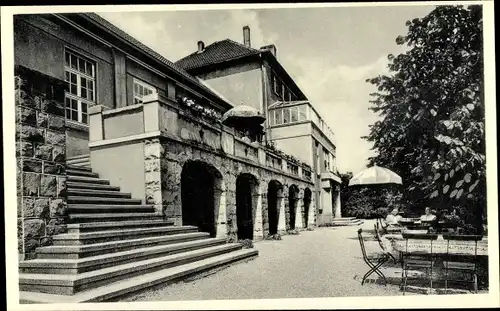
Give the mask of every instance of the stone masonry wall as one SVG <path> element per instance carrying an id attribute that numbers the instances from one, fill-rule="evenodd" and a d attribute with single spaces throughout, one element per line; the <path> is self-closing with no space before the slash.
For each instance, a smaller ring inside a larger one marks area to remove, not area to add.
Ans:
<path id="1" fill-rule="evenodd" d="M 167 139 L 161 139 L 160 143 L 156 140 L 145 142 L 146 150 L 155 150 L 154 161 L 161 158 L 160 169 L 158 173 L 158 165 L 146 165 L 146 176 L 161 173 L 161 191 L 157 182 L 151 181 L 151 186 L 147 186 L 146 195 L 148 204 L 158 204 L 161 196 L 162 211 L 166 218 L 173 220 L 177 226 L 182 224 L 181 180 L 181 174 L 183 167 L 187 161 L 202 161 L 210 165 L 222 178 L 225 188 L 225 207 L 225 220 L 217 220 L 218 212 L 216 216 L 216 222 L 225 221 L 227 231 L 224 235 L 234 239 L 237 235 L 236 220 L 236 180 L 239 175 L 245 173 L 253 175 L 259 182 L 258 186 L 261 198 L 261 211 L 260 220 L 254 224 L 262 228 L 254 228 L 254 233 L 259 232 L 264 238 L 269 235 L 267 192 L 267 188 L 271 180 L 276 180 L 283 185 L 283 192 L 285 208 L 287 229 L 289 229 L 288 189 L 292 184 L 296 184 L 302 193 L 305 187 L 312 187 L 314 186 L 294 180 L 288 177 L 241 162 L 237 161 L 210 149 L 204 150 L 203 145 L 195 145 L 187 142 L 181 143 Z M 301 203 L 297 202 L 297 208 L 302 208 Z M 314 208 L 314 202 L 311 202 L 311 208 Z M 148 156 L 152 152 L 146 152 Z"/>
<path id="2" fill-rule="evenodd" d="M 18 248 L 20 260 L 33 258 L 36 247 L 48 245 L 52 243 L 51 236 L 66 231 L 66 162 L 65 110 L 64 101 L 66 83 L 62 81 L 17 65 L 15 71 L 16 138 L 18 217 Z"/>

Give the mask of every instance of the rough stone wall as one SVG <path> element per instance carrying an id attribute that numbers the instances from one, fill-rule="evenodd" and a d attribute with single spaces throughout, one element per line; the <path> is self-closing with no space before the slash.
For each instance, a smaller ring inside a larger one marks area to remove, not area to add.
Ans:
<path id="1" fill-rule="evenodd" d="M 202 161 L 210 165 L 218 176 L 222 179 L 225 186 L 224 193 L 225 199 L 226 217 L 225 221 L 227 230 L 226 235 L 230 238 L 237 237 L 236 218 L 236 179 L 240 174 L 247 173 L 253 175 L 259 182 L 258 186 L 261 197 L 261 217 L 260 228 L 254 231 L 261 231 L 264 238 L 269 234 L 267 195 L 267 188 L 270 180 L 278 180 L 284 187 L 287 229 L 289 228 L 288 185 L 298 181 L 293 181 L 288 177 L 241 162 L 228 157 L 221 152 L 209 147 L 205 148 L 202 144 L 195 144 L 188 142 L 182 143 L 165 138 L 161 140 L 161 147 L 157 147 L 159 141 L 155 140 L 155 150 L 160 150 L 161 197 L 162 211 L 166 218 L 174 220 L 177 226 L 182 224 L 181 179 L 182 168 L 189 161 Z M 147 197 L 155 197 L 154 193 L 159 194 L 157 183 L 152 182 L 150 187 L 147 182 Z M 156 164 L 154 173 L 147 168 L 152 166 L 146 165 L 146 175 L 157 173 Z M 152 149 L 151 142 L 146 142 L 147 149 Z M 159 200 L 152 200 L 146 202 L 157 204 Z M 301 189 L 306 186 L 313 187 L 307 184 L 301 185 Z M 151 159 L 146 155 L 146 162 Z"/>
<path id="2" fill-rule="evenodd" d="M 36 247 L 52 244 L 51 235 L 66 232 L 66 152 L 64 91 L 66 86 L 65 82 L 17 65 L 15 71 L 16 138 L 17 182 L 18 210 L 18 248 L 20 260 L 34 258 L 34 251 Z"/>

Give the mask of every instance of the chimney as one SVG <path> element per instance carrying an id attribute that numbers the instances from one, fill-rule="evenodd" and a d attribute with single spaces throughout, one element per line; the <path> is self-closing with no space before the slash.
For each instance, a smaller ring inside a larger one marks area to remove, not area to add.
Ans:
<path id="1" fill-rule="evenodd" d="M 265 50 L 270 51 L 276 58 L 277 56 L 277 50 L 275 45 L 273 44 L 269 45 L 267 45 L 260 48 L 261 50 Z"/>
<path id="2" fill-rule="evenodd" d="M 198 53 L 200 53 L 204 51 L 205 47 L 205 46 L 203 41 L 198 41 L 197 45 L 198 47 Z"/>
<path id="3" fill-rule="evenodd" d="M 244 45 L 248 47 L 251 47 L 250 34 L 250 30 L 249 26 L 244 26 L 243 29 L 243 33 Z"/>

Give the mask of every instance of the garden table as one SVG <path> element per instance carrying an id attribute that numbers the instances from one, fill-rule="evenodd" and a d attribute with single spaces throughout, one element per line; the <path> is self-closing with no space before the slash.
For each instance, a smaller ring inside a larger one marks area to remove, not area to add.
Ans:
<path id="1" fill-rule="evenodd" d="M 392 240 L 393 248 L 399 252 L 426 252 L 424 251 L 430 252 L 430 241 L 423 239 L 410 239 L 408 242 L 408 250 L 406 250 L 406 239 L 393 238 Z M 469 241 L 451 240 L 449 243 L 448 253 L 458 255 L 475 255 L 475 241 Z M 444 239 L 440 234 L 437 240 L 432 241 L 432 253 L 438 255 L 442 254 L 443 255 L 447 254 L 447 245 L 448 241 Z M 488 252 L 487 237 L 483 237 L 483 239 L 477 242 L 477 256 L 488 256 Z"/>

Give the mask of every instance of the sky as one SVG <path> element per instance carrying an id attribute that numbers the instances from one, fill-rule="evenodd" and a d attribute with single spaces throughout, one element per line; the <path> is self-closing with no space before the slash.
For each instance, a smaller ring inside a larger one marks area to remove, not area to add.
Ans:
<path id="1" fill-rule="evenodd" d="M 294 8 L 178 11 L 120 12 L 99 12 L 100 15 L 164 56 L 174 62 L 196 50 L 198 40 L 204 41 L 205 45 L 228 38 L 243 43 L 243 26 L 248 25 L 251 30 L 251 45 L 256 48 L 273 43 L 277 49 L 277 58 L 290 75 L 320 113 L 334 133 L 337 152 L 337 166 L 341 173 L 349 171 L 356 173 L 365 168 L 369 157 L 373 154 L 372 145 L 360 137 L 369 134 L 369 126 L 380 118 L 369 109 L 370 93 L 377 91 L 374 86 L 366 82 L 366 78 L 373 78 L 380 74 L 387 74 L 388 54 L 398 55 L 404 50 L 395 43 L 396 36 L 407 34 L 406 21 L 427 15 L 435 6 L 410 5 L 406 6 Z"/>

